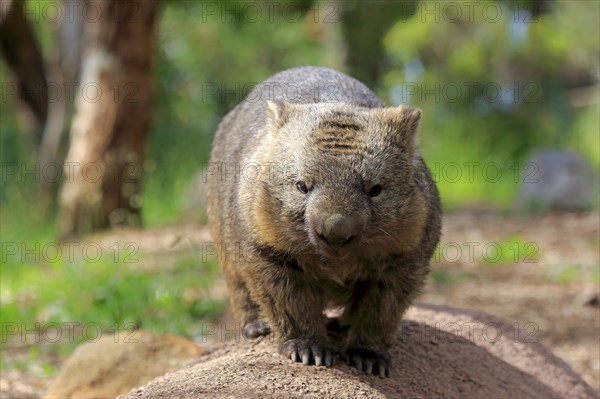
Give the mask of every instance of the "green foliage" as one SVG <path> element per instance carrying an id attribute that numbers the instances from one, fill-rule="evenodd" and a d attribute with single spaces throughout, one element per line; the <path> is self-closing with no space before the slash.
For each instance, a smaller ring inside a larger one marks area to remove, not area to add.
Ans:
<path id="1" fill-rule="evenodd" d="M 485 2 L 471 3 L 472 13 L 467 3 L 457 3 L 462 13 L 459 17 L 451 13 L 451 6 L 443 2 L 422 2 L 421 9 L 438 10 L 432 13 L 418 12 L 415 18 L 397 22 L 386 37 L 385 43 L 392 67 L 384 79 L 386 92 L 392 103 L 408 102 L 423 109 L 425 116 L 422 125 L 422 148 L 427 161 L 447 164 L 455 162 L 462 166 L 463 177 L 467 173 L 466 163 L 493 164 L 499 165 L 503 173 L 498 181 L 477 177 L 471 182 L 464 178 L 456 182 L 440 181 L 440 189 L 445 207 L 458 206 L 467 202 L 488 202 L 502 206 L 510 205 L 522 180 L 514 180 L 513 170 L 518 164 L 523 165 L 526 155 L 535 147 L 568 147 L 582 152 L 595 166 L 599 166 L 599 135 L 597 99 L 587 103 L 567 94 L 571 87 L 596 85 L 600 44 L 600 34 L 597 22 L 600 6 L 597 2 L 552 2 L 549 11 L 533 18 L 527 11 L 528 2 Z"/>
<path id="2" fill-rule="evenodd" d="M 143 197 L 144 219 L 148 226 L 171 223 L 179 219 L 186 201 L 187 189 L 193 177 L 208 160 L 212 137 L 221 117 L 230 110 L 258 83 L 276 71 L 302 65 L 325 65 L 340 68 L 341 48 L 327 49 L 325 27 L 315 24 L 301 14 L 301 7 L 288 8 L 290 12 L 282 13 L 286 3 L 278 3 L 271 16 L 268 7 L 248 8 L 249 3 L 229 1 L 220 3 L 188 2 L 171 2 L 164 7 L 160 22 L 160 33 L 156 64 L 156 108 L 151 135 L 145 189 Z M 259 15 L 252 10 L 261 10 Z"/>
<path id="3" fill-rule="evenodd" d="M 445 208 L 449 209 L 471 203 L 486 203 L 509 208 L 522 180 L 514 179 L 516 170 L 523 166 L 524 158 L 533 147 L 566 147 L 582 152 L 596 167 L 600 166 L 598 105 L 584 101 L 575 107 L 567 89 L 577 82 L 588 85 L 598 81 L 599 33 L 595 18 L 600 11 L 598 2 L 553 2 L 547 11 L 532 19 L 525 12 L 532 4 L 525 2 L 475 3 L 472 15 L 467 12 L 470 3 L 457 3 L 462 11 L 462 17 L 455 20 L 444 2 L 418 3 L 414 17 L 402 16 L 388 33 L 384 41 L 387 57 L 384 63 L 388 70 L 379 85 L 379 94 L 391 104 L 407 101 L 424 109 L 420 146 L 427 161 L 442 173 L 460 165 L 461 176 L 457 181 L 441 174 L 438 181 Z M 315 2 L 311 11 L 309 2 L 284 1 L 270 6 L 262 3 L 227 0 L 222 2 L 166 2 L 162 7 L 155 64 L 155 105 L 147 159 L 143 199 L 143 218 L 147 226 L 177 223 L 182 219 L 191 180 L 208 159 L 213 134 L 221 117 L 243 98 L 253 85 L 277 71 L 300 65 L 322 65 L 344 70 L 344 50 L 339 19 L 330 15 L 332 4 Z M 32 161 L 27 141 L 18 130 L 14 112 L 3 112 L 0 139 L 3 162 Z M 48 21 L 34 25 L 42 41 L 42 47 L 46 55 L 53 51 Z M 12 189 L 3 182 L 1 197 L 13 198 Z M 470 178 L 467 163 L 477 163 Z M 501 17 L 496 20 L 492 11 L 501 9 Z M 502 173 L 497 180 L 493 174 L 499 167 Z M 4 68 L 0 73 L 0 81 L 5 82 Z M 21 197 L 35 197 L 34 192 Z M 13 199 L 4 203 L 12 207 Z"/>

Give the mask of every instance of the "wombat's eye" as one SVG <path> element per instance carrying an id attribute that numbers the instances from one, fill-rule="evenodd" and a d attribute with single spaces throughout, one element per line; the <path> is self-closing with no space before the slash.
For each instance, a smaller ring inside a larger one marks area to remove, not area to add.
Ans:
<path id="1" fill-rule="evenodd" d="M 371 197 L 376 197 L 380 194 L 382 190 L 382 186 L 378 184 L 376 185 L 375 185 L 368 191 L 368 195 Z"/>
<path id="2" fill-rule="evenodd" d="M 304 181 L 298 181 L 296 184 L 297 189 L 302 193 L 305 194 L 309 192 L 309 189 L 307 185 Z"/>

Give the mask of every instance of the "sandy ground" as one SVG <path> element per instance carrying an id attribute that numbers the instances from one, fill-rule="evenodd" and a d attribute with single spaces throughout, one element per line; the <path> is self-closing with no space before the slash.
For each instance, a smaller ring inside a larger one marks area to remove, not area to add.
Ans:
<path id="1" fill-rule="evenodd" d="M 445 215 L 443 236 L 438 258 L 432 263 L 432 277 L 419 301 L 458 307 L 478 309 L 499 316 L 516 324 L 528 334 L 531 339 L 538 340 L 564 360 L 594 388 L 600 391 L 600 310 L 598 306 L 600 246 L 600 215 L 599 211 L 577 214 L 552 214 L 531 218 L 504 215 L 484 210 L 472 210 Z M 135 239 L 139 244 L 141 252 L 168 252 L 171 256 L 185 252 L 191 241 L 208 241 L 208 233 L 203 227 L 185 226 L 146 231 L 121 231 L 93 239 L 111 244 L 117 239 Z M 0 398 L 36 397 L 43 393 L 50 380 L 35 362 L 28 362 L 27 371 L 3 369 L 0 378 Z M 5 359 L 27 359 L 31 346 L 8 348 L 4 345 L 1 356 Z M 221 287 L 214 287 L 219 296 L 225 293 Z M 63 359 L 43 359 L 59 364 Z"/>

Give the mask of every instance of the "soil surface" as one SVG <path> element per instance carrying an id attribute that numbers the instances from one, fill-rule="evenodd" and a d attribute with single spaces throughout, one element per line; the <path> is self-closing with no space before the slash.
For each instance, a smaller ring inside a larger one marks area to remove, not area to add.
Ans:
<path id="1" fill-rule="evenodd" d="M 539 341 L 567 363 L 595 389 L 600 391 L 600 310 L 599 305 L 600 213 L 596 211 L 578 214 L 551 214 L 535 217 L 522 217 L 501 214 L 484 209 L 470 209 L 445 215 L 442 241 L 437 259 L 433 261 L 431 277 L 419 301 L 463 308 L 478 309 L 502 318 L 519 327 L 529 340 Z M 190 250 L 190 242 L 210 240 L 206 228 L 199 226 L 176 226 L 144 231 L 128 230 L 93 237 L 97 243 L 104 238 L 108 246 L 118 240 L 136 240 L 142 252 L 160 252 L 171 258 Z M 29 361 L 26 370 L 3 370 L 0 379 L 0 398 L 39 397 L 48 386 L 51 378 L 34 362 Z M 32 345 L 7 347 L 3 345 L 1 358 L 27 361 Z M 208 348 L 223 343 L 198 338 L 197 343 Z M 213 295 L 226 295 L 222 284 L 216 284 Z M 42 359 L 57 364 L 64 362 L 64 358 Z M 235 350 L 230 345 L 218 350 Z M 151 269 L 158 265 L 146 265 Z"/>
<path id="2" fill-rule="evenodd" d="M 432 266 L 432 277 L 419 301 L 481 310 L 517 324 L 568 363 L 596 390 L 600 390 L 600 309 L 598 303 L 600 288 L 600 215 L 599 211 L 577 214 L 553 214 L 532 218 L 506 216 L 485 210 L 477 211 L 472 210 L 445 215 L 441 248 L 446 251 Z M 489 263 L 495 256 L 491 248 L 496 243 L 501 244 L 505 262 Z M 462 247 L 461 257 L 452 252 L 455 243 Z M 469 245 L 473 248 L 473 259 L 469 259 Z M 482 255 L 485 245 L 489 248 L 489 255 Z M 520 245 L 506 244 L 516 239 Z"/>
<path id="3" fill-rule="evenodd" d="M 243 340 L 222 344 L 210 355 L 200 357 L 196 365 L 162 376 L 122 397 L 123 399 L 146 398 L 257 398 L 431 398 L 435 397 L 454 398 L 595 398 L 599 396 L 571 368 L 538 343 L 529 341 L 527 335 L 497 318 L 482 313 L 432 305 L 416 305 L 409 310 L 397 333 L 391 350 L 392 370 L 390 378 L 367 375 L 349 367 L 341 361 L 330 369 L 296 363 L 277 354 L 276 346 L 270 337 L 257 342 Z M 470 326 L 469 330 L 450 326 Z"/>

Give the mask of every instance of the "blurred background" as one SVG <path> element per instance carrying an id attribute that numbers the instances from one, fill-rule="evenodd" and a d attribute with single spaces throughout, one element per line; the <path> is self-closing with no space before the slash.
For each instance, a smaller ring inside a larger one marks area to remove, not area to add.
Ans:
<path id="1" fill-rule="evenodd" d="M 0 134 L 2 171 L 0 199 L 1 259 L 2 379 L 23 382 L 34 394 L 49 381 L 76 344 L 88 340 L 86 325 L 106 332 L 134 327 L 198 339 L 203 333 L 200 321 L 227 317 L 226 302 L 214 260 L 204 257 L 202 243 L 209 240 L 204 224 L 202 171 L 217 124 L 258 82 L 283 69 L 304 65 L 321 65 L 342 71 L 365 83 L 389 105 L 406 103 L 423 109 L 420 139 L 422 152 L 440 189 L 447 224 L 423 301 L 482 309 L 520 323 L 565 359 L 597 389 L 600 370 L 598 299 L 599 257 L 598 171 L 600 166 L 599 86 L 600 68 L 599 1 L 294 1 L 74 1 L 0 0 Z M 63 335 L 53 342 L 42 334 L 46 325 L 64 327 L 67 322 L 75 323 L 73 338 Z"/>

